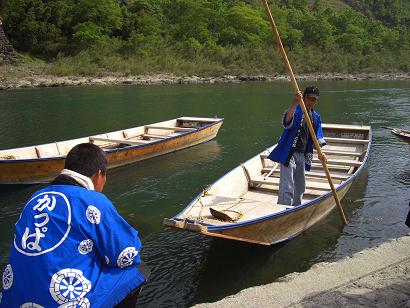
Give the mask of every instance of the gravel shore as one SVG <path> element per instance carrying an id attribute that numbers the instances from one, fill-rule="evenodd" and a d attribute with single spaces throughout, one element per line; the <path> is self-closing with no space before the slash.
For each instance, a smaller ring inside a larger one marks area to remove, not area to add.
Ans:
<path id="1" fill-rule="evenodd" d="M 196 308 L 237 307 L 350 307 L 397 307 L 410 308 L 410 235 L 384 243 L 377 247 L 368 249 L 332 263 L 320 263 L 303 273 L 295 273 L 288 275 L 276 282 L 267 285 L 249 288 L 215 303 L 200 304 L 195 306 Z"/>
<path id="2" fill-rule="evenodd" d="M 228 75 L 213 77 L 189 76 L 178 76 L 171 74 L 160 74 L 156 75 L 146 75 L 122 77 L 111 76 L 99 77 L 90 77 L 68 76 L 61 77 L 55 76 L 40 76 L 36 75 L 20 77 L 9 77 L 6 75 L 0 76 L 0 90 L 24 88 L 49 87 L 78 86 L 87 85 L 153 85 L 176 84 L 202 84 L 225 83 L 235 83 L 255 81 L 289 81 L 289 77 L 285 75 L 259 76 L 238 76 Z M 403 73 L 379 74 L 340 74 L 336 73 L 330 74 L 316 73 L 318 74 L 308 74 L 297 76 L 298 81 L 339 80 L 410 80 L 410 74 Z"/>

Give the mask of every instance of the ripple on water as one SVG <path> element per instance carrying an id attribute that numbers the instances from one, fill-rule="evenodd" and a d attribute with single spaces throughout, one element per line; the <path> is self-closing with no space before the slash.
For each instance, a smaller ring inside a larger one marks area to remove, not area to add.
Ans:
<path id="1" fill-rule="evenodd" d="M 149 256 L 146 261 L 151 270 L 150 282 L 144 288 L 138 301 L 138 305 L 146 307 L 161 307 L 165 306 L 174 307 L 185 307 L 195 296 L 197 284 L 197 276 L 205 259 L 207 249 L 209 248 L 209 240 L 194 233 L 176 231 L 167 228 L 162 231 L 151 241 L 150 236 L 144 240 L 144 247 L 142 253 L 142 257 Z"/>
<path id="2" fill-rule="evenodd" d="M 287 108 L 292 96 L 291 90 L 284 90 L 283 83 L 261 83 L 220 85 L 145 87 L 99 87 L 52 89 L 32 91 L 0 91 L 0 122 L 1 144 L 8 147 L 61 140 L 66 136 L 75 137 L 100 132 L 108 128 L 132 127 L 138 118 L 138 123 L 152 123 L 170 118 L 174 114 L 182 114 L 210 116 L 216 113 L 227 119 L 215 140 L 198 146 L 109 171 L 106 193 L 122 214 L 140 233 L 143 243 L 142 257 L 152 269 L 151 279 L 142 292 L 138 305 L 144 307 L 186 307 L 198 302 L 209 302 L 235 293 L 244 288 L 271 282 L 291 272 L 304 271 L 316 262 L 334 260 L 409 232 L 403 221 L 409 208 L 409 146 L 392 135 L 380 125 L 410 129 L 410 83 L 382 82 L 319 82 L 325 104 L 319 104 L 318 109 L 325 122 L 350 124 L 365 123 L 372 125 L 374 136 L 369 160 L 342 202 L 350 222 L 343 227 L 336 210 L 322 221 L 292 241 L 269 248 L 212 239 L 187 232 L 162 227 L 163 218 L 177 213 L 190 202 L 203 186 L 213 182 L 227 172 L 277 140 L 282 130 L 280 120 L 283 110 Z M 0 194 L 1 239 L 0 244 L 0 260 L 2 267 L 6 263 L 14 225 L 19 211 L 28 197 L 36 189 Z M 80 107 L 82 111 L 74 126 L 70 115 L 77 113 Z M 44 110 L 59 117 L 43 116 Z"/>

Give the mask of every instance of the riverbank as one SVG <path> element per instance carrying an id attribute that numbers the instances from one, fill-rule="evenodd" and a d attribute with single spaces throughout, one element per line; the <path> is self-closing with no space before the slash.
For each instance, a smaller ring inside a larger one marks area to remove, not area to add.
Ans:
<path id="1" fill-rule="evenodd" d="M 248 75 L 241 75 L 237 76 L 231 75 L 227 75 L 211 77 L 191 76 L 179 76 L 172 74 L 140 75 L 134 76 L 110 76 L 98 77 L 66 76 L 57 76 L 30 74 L 26 75 L 21 73 L 13 74 L 7 74 L 7 71 L 0 79 L 0 90 L 25 88 L 87 86 L 96 85 L 100 86 L 117 85 L 154 85 L 177 84 L 202 84 L 225 83 L 235 83 L 257 81 L 261 82 L 284 81 L 289 81 L 288 75 L 276 75 L 266 76 L 258 75 L 254 76 Z M 318 74 L 307 74 L 296 76 L 299 81 L 338 80 L 410 80 L 410 74 L 405 73 L 373 74 L 363 74 L 316 73 Z"/>
<path id="2" fill-rule="evenodd" d="M 402 307 L 410 308 L 410 235 L 384 243 L 377 247 L 368 249 L 332 263 L 320 263 L 303 273 L 293 273 L 284 277 L 280 281 L 265 285 L 246 289 L 234 295 L 214 303 L 196 305 L 195 308 L 240 307 L 380 307 Z"/>

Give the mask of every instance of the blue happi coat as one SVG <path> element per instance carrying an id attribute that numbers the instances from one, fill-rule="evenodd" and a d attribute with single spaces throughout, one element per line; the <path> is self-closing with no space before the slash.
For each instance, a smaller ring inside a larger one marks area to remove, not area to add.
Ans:
<path id="1" fill-rule="evenodd" d="M 35 193 L 27 203 L 16 225 L 14 242 L 12 244 L 9 262 L 2 275 L 3 288 L 0 307 L 57 307 L 63 305 L 67 307 L 112 307 L 126 297 L 127 294 L 144 282 L 144 278 L 136 267 L 140 262 L 141 243 L 135 230 L 120 216 L 111 202 L 102 194 L 82 187 L 69 185 L 51 185 Z"/>
<path id="2" fill-rule="evenodd" d="M 303 112 L 299 104 L 296 108 L 293 118 L 289 124 L 285 124 L 286 112 L 284 114 L 282 119 L 282 123 L 285 128 L 276 146 L 269 155 L 268 158 L 273 161 L 278 162 L 287 166 L 292 155 L 297 142 L 297 138 L 302 127 L 304 116 Z M 313 120 L 313 124 L 314 130 L 320 145 L 322 146 L 326 144 L 323 135 L 321 117 L 317 112 L 313 110 L 314 119 Z M 310 170 L 313 156 L 313 141 L 309 133 L 309 136 L 306 148 L 305 161 L 305 170 L 308 171 Z"/>

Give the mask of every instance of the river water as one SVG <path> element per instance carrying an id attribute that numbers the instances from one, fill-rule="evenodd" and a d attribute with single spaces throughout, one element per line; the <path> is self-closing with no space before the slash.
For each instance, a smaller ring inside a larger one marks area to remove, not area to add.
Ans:
<path id="1" fill-rule="evenodd" d="M 272 282 L 289 273 L 304 271 L 317 262 L 336 260 L 366 248 L 406 234 L 410 231 L 404 224 L 410 198 L 410 146 L 391 135 L 382 125 L 410 129 L 410 81 L 324 81 L 316 83 L 322 91 L 317 109 L 325 123 L 370 124 L 373 129 L 373 141 L 369 161 L 342 202 L 350 223 L 343 227 L 336 210 L 321 222 L 292 241 L 271 247 L 266 247 L 206 237 L 191 233 L 170 229 L 162 226 L 163 219 L 179 212 L 208 184 L 213 182 L 234 167 L 274 143 L 281 133 L 280 116 L 293 97 L 291 85 L 285 82 L 202 85 L 177 85 L 134 87 L 100 87 L 27 89 L 0 92 L 0 149 L 58 141 L 152 123 L 181 116 L 225 117 L 225 121 L 216 139 L 201 145 L 110 171 L 105 192 L 128 222 L 140 232 L 144 247 L 141 254 L 151 269 L 150 281 L 141 294 L 138 303 L 140 307 L 186 307 L 197 303 L 215 301 L 249 287 Z M 42 186 L 0 187 L 0 270 L 6 265 L 13 234 L 13 228 L 27 197 Z M 301 83 L 301 88 L 308 84 Z"/>

